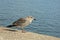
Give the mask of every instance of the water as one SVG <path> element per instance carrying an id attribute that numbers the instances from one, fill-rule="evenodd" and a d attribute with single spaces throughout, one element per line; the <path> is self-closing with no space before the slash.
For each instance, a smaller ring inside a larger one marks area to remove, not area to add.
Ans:
<path id="1" fill-rule="evenodd" d="M 33 23 L 24 29 L 26 29 L 28 31 L 35 32 L 36 33 L 48 35 L 58 37 L 60 37 L 60 0 L 0 0 L 0 26 L 3 26 L 1 25 L 6 26 L 10 24 L 16 20 L 22 17 L 29 16 L 29 15 L 33 16 L 38 20 L 34 21 L 33 22 Z"/>

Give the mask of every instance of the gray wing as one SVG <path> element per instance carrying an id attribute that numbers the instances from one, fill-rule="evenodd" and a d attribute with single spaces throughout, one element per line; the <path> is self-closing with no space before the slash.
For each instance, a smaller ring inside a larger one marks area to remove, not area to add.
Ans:
<path id="1" fill-rule="evenodd" d="M 23 18 L 18 19 L 17 21 L 13 22 L 13 25 L 19 25 L 26 22 L 27 21 Z"/>

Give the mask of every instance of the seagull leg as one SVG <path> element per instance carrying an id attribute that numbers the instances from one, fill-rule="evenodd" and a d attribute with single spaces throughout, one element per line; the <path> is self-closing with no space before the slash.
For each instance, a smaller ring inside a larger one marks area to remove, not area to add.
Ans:
<path id="1" fill-rule="evenodd" d="M 22 33 L 23 33 L 27 32 L 23 29 L 25 28 L 22 28 Z"/>

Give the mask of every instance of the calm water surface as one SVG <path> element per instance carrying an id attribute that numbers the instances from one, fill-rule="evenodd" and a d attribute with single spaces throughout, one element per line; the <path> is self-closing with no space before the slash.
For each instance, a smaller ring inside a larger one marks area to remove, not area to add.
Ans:
<path id="1" fill-rule="evenodd" d="M 3 26 L 1 25 L 6 26 L 10 24 L 16 20 L 22 17 L 24 17 L 30 15 L 34 16 L 37 20 L 35 21 L 33 21 L 33 23 L 24 29 L 26 29 L 28 31 L 35 32 L 36 33 L 49 35 L 57 37 L 60 37 L 60 0 L 0 0 L 0 25 Z"/>

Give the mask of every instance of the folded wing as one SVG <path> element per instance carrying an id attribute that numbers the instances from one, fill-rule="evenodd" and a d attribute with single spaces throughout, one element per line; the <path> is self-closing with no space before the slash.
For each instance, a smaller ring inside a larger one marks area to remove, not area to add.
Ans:
<path id="1" fill-rule="evenodd" d="M 26 22 L 27 21 L 23 18 L 18 19 L 17 21 L 13 22 L 13 25 L 17 25 L 17 26 L 21 24 Z"/>

